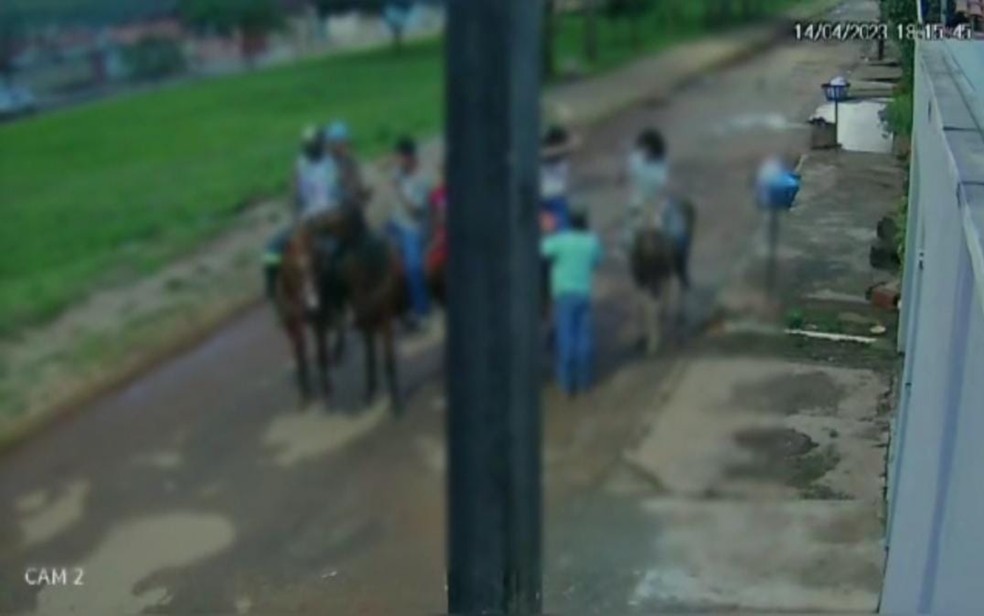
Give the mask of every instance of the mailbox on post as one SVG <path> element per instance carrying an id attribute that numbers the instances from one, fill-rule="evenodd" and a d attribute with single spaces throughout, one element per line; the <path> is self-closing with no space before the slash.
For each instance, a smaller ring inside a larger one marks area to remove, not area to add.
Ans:
<path id="1" fill-rule="evenodd" d="M 836 136 L 839 129 L 839 104 L 848 99 L 850 84 L 843 76 L 836 76 L 827 83 L 821 84 L 826 100 L 833 103 L 834 107 L 834 120 L 835 142 L 839 143 Z"/>

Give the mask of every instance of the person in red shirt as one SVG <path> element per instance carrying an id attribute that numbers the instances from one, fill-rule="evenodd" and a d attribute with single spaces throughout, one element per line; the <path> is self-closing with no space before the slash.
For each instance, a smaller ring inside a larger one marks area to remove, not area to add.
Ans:
<path id="1" fill-rule="evenodd" d="M 426 267 L 429 279 L 433 280 L 436 275 L 442 275 L 446 265 L 448 253 L 447 238 L 447 188 L 442 168 L 442 173 L 436 186 L 432 191 L 428 199 L 431 210 L 432 232 L 430 245 L 427 256 Z"/>

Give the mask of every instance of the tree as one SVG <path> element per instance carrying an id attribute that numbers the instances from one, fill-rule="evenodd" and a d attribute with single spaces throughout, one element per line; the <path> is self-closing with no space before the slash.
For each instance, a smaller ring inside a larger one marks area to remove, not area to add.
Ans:
<path id="1" fill-rule="evenodd" d="M 641 35 L 639 27 L 642 21 L 642 17 L 647 9 L 647 4 L 646 0 L 608 0 L 606 10 L 609 19 L 614 20 L 622 20 L 627 22 L 631 44 L 634 48 L 638 48 L 641 43 Z"/>
<path id="2" fill-rule="evenodd" d="M 599 53 L 598 30 L 599 26 L 598 21 L 598 0 L 584 0 L 582 7 L 584 19 L 584 53 L 585 59 L 589 64 L 593 64 L 597 62 Z"/>
<path id="3" fill-rule="evenodd" d="M 22 17 L 13 7 L 6 6 L 0 6 L 0 78 L 7 80 L 11 79 L 15 71 L 14 61 L 18 50 L 18 40 L 24 33 Z"/>
<path id="4" fill-rule="evenodd" d="M 238 31 L 242 38 L 242 53 L 248 62 L 252 62 L 256 55 L 265 47 L 267 34 L 284 26 L 284 15 L 277 0 L 179 0 L 179 11 L 183 21 L 197 28 L 210 30 L 226 36 Z"/>
<path id="5" fill-rule="evenodd" d="M 124 58 L 130 70 L 132 77 L 138 80 L 151 80 L 158 79 L 182 72 L 186 66 L 185 59 L 180 47 L 175 41 L 163 38 L 149 37 L 142 39 L 124 52 Z"/>
<path id="6" fill-rule="evenodd" d="M 544 11 L 542 25 L 541 51 L 542 71 L 542 78 L 545 80 L 553 78 L 556 73 L 556 65 L 554 45 L 554 29 L 555 6 L 554 0 L 543 0 Z"/>
<path id="7" fill-rule="evenodd" d="M 382 16 L 390 31 L 394 47 L 398 49 L 402 47 L 404 33 L 409 20 L 412 3 L 408 0 L 393 0 L 387 3 L 383 10 Z"/>
<path id="8" fill-rule="evenodd" d="M 910 24 L 917 22 L 917 8 L 914 0 L 881 0 L 880 5 L 882 18 L 887 20 L 893 27 L 899 24 Z M 911 84 L 913 75 L 914 47 L 914 41 L 902 39 L 898 41 L 901 58 L 901 66 L 903 70 L 905 84 Z"/>

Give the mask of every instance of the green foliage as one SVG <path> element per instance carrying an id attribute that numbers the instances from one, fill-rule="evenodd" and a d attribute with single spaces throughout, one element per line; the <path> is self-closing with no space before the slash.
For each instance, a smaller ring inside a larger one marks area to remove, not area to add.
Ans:
<path id="1" fill-rule="evenodd" d="M 277 0 L 180 0 L 178 7 L 181 18 L 187 23 L 201 29 L 211 30 L 223 34 L 229 34 L 237 30 L 252 34 L 262 34 L 276 29 L 282 26 L 284 22 L 283 10 Z"/>
<path id="2" fill-rule="evenodd" d="M 21 14 L 11 7 L 0 3 L 0 76 L 6 76 L 13 72 L 14 68 L 12 62 L 14 57 L 16 41 L 23 29 L 23 20 Z"/>
<path id="3" fill-rule="evenodd" d="M 153 271 L 224 227 L 244 204 L 285 190 L 302 125 L 344 117 L 353 128 L 361 155 L 370 156 L 389 149 L 393 134 L 425 135 L 436 130 L 442 117 L 442 46 L 437 42 L 407 45 L 399 57 L 385 50 L 316 59 L 285 67 L 121 98 L 44 115 L 30 121 L 0 125 L 0 216 L 0 245 L 4 246 L 4 258 L 0 260 L 0 333 L 8 333 L 30 323 L 47 320 L 98 284 L 132 279 Z"/>
<path id="4" fill-rule="evenodd" d="M 893 25 L 917 23 L 918 13 L 915 0 L 880 0 L 881 18 Z M 913 76 L 915 43 L 906 39 L 897 41 L 900 53 L 900 65 L 903 71 L 903 82 L 911 87 Z"/>
<path id="5" fill-rule="evenodd" d="M 913 93 L 915 46 L 914 41 L 898 41 L 903 77 L 891 101 L 886 109 L 886 120 L 891 130 L 902 138 L 909 138 L 912 132 L 913 120 Z M 918 16 L 915 0 L 880 0 L 880 8 L 883 19 L 894 25 L 899 24 L 916 23 Z M 896 213 L 897 233 L 896 242 L 900 259 L 904 265 L 905 241 L 908 197 L 904 197 L 901 201 Z M 924 18 L 928 21 L 936 21 L 940 15 L 940 7 L 938 2 L 933 2 Z"/>
<path id="6" fill-rule="evenodd" d="M 900 88 L 886 107 L 884 118 L 886 123 L 891 131 L 898 136 L 905 138 L 911 137 L 913 122 L 913 99 L 912 92 L 904 88 Z"/>
<path id="7" fill-rule="evenodd" d="M 605 5 L 605 12 L 607 17 L 612 18 L 633 18 L 645 12 L 650 4 L 644 0 L 606 0 Z"/>
<path id="8" fill-rule="evenodd" d="M 900 199 L 895 215 L 895 221 L 897 225 L 896 241 L 897 251 L 901 263 L 905 264 L 906 231 L 907 217 L 908 197 L 907 196 Z"/>
<path id="9" fill-rule="evenodd" d="M 179 45 L 174 40 L 152 37 L 147 37 L 124 51 L 124 57 L 132 77 L 139 80 L 148 79 L 157 79 L 183 72 L 186 67 L 184 55 Z"/>
<path id="10" fill-rule="evenodd" d="M 238 0 L 236 5 L 238 9 L 236 16 L 236 23 L 243 31 L 249 34 L 263 34 L 273 30 L 282 28 L 285 22 L 285 16 L 277 0 Z"/>
<path id="11" fill-rule="evenodd" d="M 407 45 L 399 56 L 383 50 L 315 59 L 281 68 L 172 88 L 159 92 L 111 100 L 42 116 L 28 122 L 0 125 L 0 243 L 5 251 L 0 263 L 0 335 L 52 317 L 98 284 L 130 279 L 148 273 L 222 229 L 243 206 L 258 198 L 280 194 L 285 189 L 299 129 L 307 124 L 341 116 L 353 126 L 361 155 L 370 156 L 389 148 L 394 134 L 433 134 L 442 120 L 443 80 L 443 47 L 439 41 Z M 618 23 L 600 20 L 598 60 L 585 68 L 587 73 L 609 68 L 705 31 L 698 0 L 661 2 L 640 21 L 641 45 L 636 51 Z M 582 16 L 562 13 L 557 20 L 554 47 L 560 60 L 582 55 Z M 182 10 L 201 24 L 223 19 L 215 0 L 183 0 Z M 769 5 L 778 11 L 794 0 L 775 0 Z"/>

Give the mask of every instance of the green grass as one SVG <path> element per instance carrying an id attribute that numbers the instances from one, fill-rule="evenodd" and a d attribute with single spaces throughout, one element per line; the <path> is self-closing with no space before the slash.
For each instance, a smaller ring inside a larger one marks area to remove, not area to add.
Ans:
<path id="1" fill-rule="evenodd" d="M 284 191 L 301 126 L 341 116 L 352 124 L 362 155 L 377 155 L 402 131 L 419 135 L 436 132 L 442 117 L 441 42 L 431 41 L 406 46 L 399 55 L 388 49 L 305 61 L 291 66 L 126 97 L 0 126 L 0 247 L 0 335 L 8 335 L 24 326 L 48 320 L 99 284 L 131 279 L 153 271 L 217 231 L 255 199 Z M 686 1 L 672 22 L 656 11 L 640 18 L 641 46 L 633 46 L 626 23 L 602 20 L 599 36 L 600 59 L 587 72 L 610 69 L 634 57 L 701 32 L 702 2 Z M 583 21 L 578 15 L 560 18 L 556 40 L 558 60 L 581 55 Z M 796 0 L 773 0 L 769 5 L 772 11 L 794 4 Z"/>

